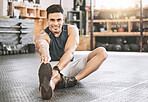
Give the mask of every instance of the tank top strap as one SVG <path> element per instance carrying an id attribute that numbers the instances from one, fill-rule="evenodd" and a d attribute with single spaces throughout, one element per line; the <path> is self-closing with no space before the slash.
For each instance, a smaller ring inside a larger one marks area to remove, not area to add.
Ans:
<path id="1" fill-rule="evenodd" d="M 44 30 L 48 35 L 50 33 L 49 26 L 45 28 Z"/>

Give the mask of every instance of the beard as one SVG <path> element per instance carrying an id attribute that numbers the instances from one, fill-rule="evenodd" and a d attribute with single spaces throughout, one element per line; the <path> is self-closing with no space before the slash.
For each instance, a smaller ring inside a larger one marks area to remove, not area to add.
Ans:
<path id="1" fill-rule="evenodd" d="M 60 30 L 60 26 L 51 26 L 51 29 L 53 33 L 58 33 L 62 30 Z"/>
<path id="2" fill-rule="evenodd" d="M 55 32 L 57 31 L 53 32 L 53 33 L 58 34 L 60 32 Z"/>

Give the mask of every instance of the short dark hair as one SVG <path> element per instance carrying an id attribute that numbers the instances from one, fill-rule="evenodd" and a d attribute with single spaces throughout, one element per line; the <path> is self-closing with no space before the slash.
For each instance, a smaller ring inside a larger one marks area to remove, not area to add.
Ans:
<path id="1" fill-rule="evenodd" d="M 58 4 L 54 4 L 50 6 L 46 9 L 47 13 L 47 19 L 48 17 L 49 12 L 50 13 L 54 13 L 59 12 L 63 14 L 64 11 L 62 7 L 60 7 L 62 6 Z"/>

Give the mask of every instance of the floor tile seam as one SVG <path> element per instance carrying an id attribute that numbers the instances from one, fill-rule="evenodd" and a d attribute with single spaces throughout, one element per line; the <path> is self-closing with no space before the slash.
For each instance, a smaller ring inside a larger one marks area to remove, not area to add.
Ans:
<path id="1" fill-rule="evenodd" d="M 99 100 L 97 99 L 90 101 L 93 102 L 98 102 L 98 101 L 106 98 L 113 95 L 120 93 L 124 91 L 126 91 L 132 88 L 144 83 L 148 83 L 148 80 L 147 80 L 140 82 L 136 84 L 130 86 L 126 88 L 120 90 L 116 92 L 106 95 L 100 99 Z"/>

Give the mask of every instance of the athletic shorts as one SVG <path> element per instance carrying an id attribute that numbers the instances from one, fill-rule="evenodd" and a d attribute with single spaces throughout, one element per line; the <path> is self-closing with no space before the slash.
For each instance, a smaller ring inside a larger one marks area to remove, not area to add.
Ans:
<path id="1" fill-rule="evenodd" d="M 82 58 L 74 59 L 73 61 L 69 62 L 69 63 L 61 72 L 64 76 L 73 77 L 77 75 L 77 74 L 81 72 L 86 65 L 87 63 L 88 55 L 84 56 Z M 51 66 L 53 67 L 57 65 L 58 61 L 52 61 L 54 62 L 50 62 Z"/>

